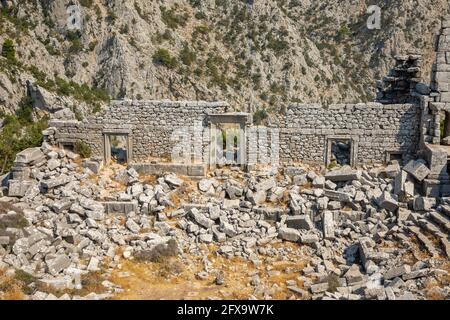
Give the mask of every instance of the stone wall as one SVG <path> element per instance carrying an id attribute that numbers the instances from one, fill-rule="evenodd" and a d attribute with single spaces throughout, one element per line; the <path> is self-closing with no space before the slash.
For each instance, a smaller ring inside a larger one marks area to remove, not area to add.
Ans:
<path id="1" fill-rule="evenodd" d="M 352 145 L 351 162 L 354 165 L 365 163 L 380 163 L 389 159 L 388 153 L 401 153 L 405 162 L 416 154 L 419 143 L 420 127 L 420 106 L 415 104 L 384 105 L 376 103 L 321 106 L 317 104 L 292 104 L 285 111 L 278 114 L 272 126 L 279 129 L 279 158 L 281 163 L 309 162 L 322 164 L 330 158 L 329 144 L 334 139 L 350 140 Z M 171 140 L 172 133 L 179 128 L 190 127 L 196 122 L 201 122 L 206 134 L 202 141 L 204 152 L 209 144 L 208 127 L 209 123 L 208 114 L 221 114 L 227 111 L 228 105 L 223 102 L 210 103 L 202 102 L 163 102 L 159 101 L 135 102 L 126 101 L 114 103 L 100 114 L 81 122 L 73 121 L 54 121 L 50 124 L 58 129 L 54 139 L 60 144 L 79 139 L 89 144 L 95 156 L 103 156 L 104 142 L 104 134 L 120 133 L 129 134 L 133 162 L 144 162 L 151 157 L 160 158 L 170 158 L 173 147 L 177 142 Z M 246 125 L 247 137 L 247 146 L 260 144 L 249 133 L 256 128 Z M 265 147 L 270 151 L 271 134 L 267 138 L 269 145 Z M 252 148 L 247 147 L 247 154 L 252 156 Z"/>
<path id="2" fill-rule="evenodd" d="M 222 113 L 227 110 L 228 104 L 224 102 L 206 102 L 198 101 L 194 102 L 150 101 L 117 101 L 101 112 L 81 122 L 73 121 L 52 121 L 49 125 L 58 128 L 55 138 L 58 143 L 72 142 L 80 139 L 90 145 L 94 156 L 103 156 L 104 134 L 130 134 L 132 152 L 134 161 L 146 161 L 149 157 L 170 158 L 172 148 L 178 141 L 171 141 L 171 136 L 174 130 L 181 128 L 190 128 L 197 122 L 201 122 L 205 128 L 207 115 L 211 113 Z M 208 145 L 208 141 L 204 141 L 203 146 Z"/>
<path id="3" fill-rule="evenodd" d="M 293 104 L 289 106 L 284 114 L 278 116 L 278 121 L 281 128 L 280 137 L 280 157 L 282 162 L 318 162 L 322 163 L 326 160 L 328 140 L 333 138 L 342 139 L 351 139 L 354 146 L 354 163 L 385 162 L 387 152 L 402 152 L 406 161 L 416 153 L 420 134 L 420 106 L 413 104 L 385 105 L 374 103 L 368 104 L 355 104 L 322 106 L 317 104 Z"/>

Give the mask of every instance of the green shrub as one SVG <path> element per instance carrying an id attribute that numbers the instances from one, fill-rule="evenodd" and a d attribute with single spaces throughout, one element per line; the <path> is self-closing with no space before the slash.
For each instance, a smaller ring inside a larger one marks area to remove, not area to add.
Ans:
<path id="1" fill-rule="evenodd" d="M 78 30 L 74 31 L 68 31 L 66 34 L 66 38 L 71 44 L 69 48 L 69 53 L 76 53 L 80 52 L 83 48 L 83 46 L 81 40 L 81 32 Z"/>
<path id="2" fill-rule="evenodd" d="M 162 65 L 168 68 L 168 69 L 172 69 L 176 67 L 177 66 L 177 62 L 175 58 L 171 56 L 168 50 L 167 49 L 159 48 L 153 55 L 153 63 L 157 64 L 158 65 Z"/>
<path id="3" fill-rule="evenodd" d="M 129 30 L 129 28 L 128 24 L 126 24 L 122 26 L 119 31 L 121 34 L 128 34 Z"/>
<path id="4" fill-rule="evenodd" d="M 75 152 L 81 156 L 83 158 L 87 158 L 91 157 L 92 151 L 90 146 L 86 143 L 82 141 L 78 140 L 75 144 Z"/>
<path id="5" fill-rule="evenodd" d="M 93 3 L 93 0 L 79 0 L 80 5 L 88 8 L 91 8 Z"/>
<path id="6" fill-rule="evenodd" d="M 107 17 L 106 15 L 105 20 L 106 20 L 108 24 L 114 24 L 118 17 L 117 16 L 111 9 L 108 9 L 107 13 Z"/>
<path id="7" fill-rule="evenodd" d="M 78 30 L 72 31 L 68 30 L 66 34 L 66 39 L 69 41 L 79 40 L 80 39 L 82 35 L 80 31 Z"/>
<path id="8" fill-rule="evenodd" d="M 192 65 L 193 61 L 194 63 L 196 59 L 196 54 L 195 52 L 190 50 L 187 44 L 188 43 L 185 43 L 182 50 L 180 52 L 179 56 L 182 63 L 188 66 Z"/>
<path id="9" fill-rule="evenodd" d="M 16 115 L 4 115 L 3 126 L 0 132 L 0 174 L 7 172 L 11 167 L 17 153 L 27 148 L 41 146 L 43 138 L 42 132 L 47 126 L 47 118 L 44 118 L 33 120 L 32 111 L 33 113 L 31 99 L 27 97 L 22 98 L 17 111 Z"/>
<path id="10" fill-rule="evenodd" d="M 96 46 L 97 46 L 98 42 L 97 40 L 90 42 L 88 46 L 88 47 L 91 52 L 94 51 Z"/>
<path id="11" fill-rule="evenodd" d="M 19 103 L 18 108 L 16 111 L 16 115 L 20 123 L 24 124 L 33 122 L 33 113 L 32 98 L 28 96 L 24 96 Z"/>
<path id="12" fill-rule="evenodd" d="M 187 13 L 183 14 L 184 15 L 178 14 L 177 14 L 173 8 L 168 10 L 163 6 L 160 7 L 161 12 L 161 16 L 162 20 L 168 27 L 172 29 L 176 29 L 181 26 L 182 27 L 186 26 L 186 23 L 189 17 Z"/>
<path id="13" fill-rule="evenodd" d="M 344 25 L 344 26 L 341 27 L 338 31 L 338 37 L 339 39 L 343 39 L 349 35 L 350 33 L 350 31 L 348 27 Z"/>
<path id="14" fill-rule="evenodd" d="M 70 47 L 69 48 L 69 53 L 78 53 L 82 51 L 83 50 L 83 46 L 80 40 L 78 39 L 74 39 L 76 40 L 73 40 Z"/>
<path id="15" fill-rule="evenodd" d="M 14 42 L 10 39 L 8 38 L 4 40 L 2 47 L 2 56 L 9 60 L 9 61 L 14 62 L 16 61 L 16 56 L 15 58 L 16 50 L 15 52 Z"/>
<path id="16" fill-rule="evenodd" d="M 268 114 L 266 110 L 264 109 L 258 109 L 253 115 L 253 121 L 255 125 L 259 125 L 262 124 L 263 121 L 268 118 Z"/>
<path id="17" fill-rule="evenodd" d="M 201 26 L 196 26 L 194 30 L 194 37 L 197 34 L 207 35 L 210 31 L 210 28 L 208 26 L 204 25 L 199 25 Z"/>

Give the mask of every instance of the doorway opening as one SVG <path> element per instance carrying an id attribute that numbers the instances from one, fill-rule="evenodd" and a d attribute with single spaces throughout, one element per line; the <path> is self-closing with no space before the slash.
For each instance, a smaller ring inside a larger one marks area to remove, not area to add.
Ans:
<path id="1" fill-rule="evenodd" d="M 235 123 L 227 123 L 225 124 L 217 124 L 216 129 L 218 131 L 216 134 L 216 163 L 222 166 L 234 166 L 239 165 L 241 161 L 240 134 L 240 125 Z"/>
<path id="2" fill-rule="evenodd" d="M 109 136 L 110 148 L 111 160 L 118 163 L 122 164 L 128 162 L 127 137 L 126 135 L 111 135 Z"/>
<path id="3" fill-rule="evenodd" d="M 69 142 L 65 142 L 60 144 L 60 148 L 68 151 L 74 152 L 75 150 L 75 148 L 74 143 Z"/>
<path id="4" fill-rule="evenodd" d="M 352 148 L 351 140 L 332 140 L 331 143 L 331 151 L 330 164 L 339 165 L 337 166 L 351 165 L 351 146 Z"/>
<path id="5" fill-rule="evenodd" d="M 209 164 L 210 168 L 226 166 L 245 168 L 246 162 L 246 127 L 250 122 L 250 115 L 246 113 L 233 112 L 235 113 L 209 114 L 208 119 L 210 129 L 209 160 Z"/>
<path id="6" fill-rule="evenodd" d="M 109 132 L 104 132 L 104 157 L 105 163 L 109 163 L 111 161 L 121 164 L 129 163 L 133 160 L 132 153 L 132 145 L 129 133 L 119 132 L 115 131 Z"/>
<path id="7" fill-rule="evenodd" d="M 440 120 L 441 118 L 440 125 L 440 136 L 441 144 L 444 145 L 450 145 L 450 113 L 447 111 L 441 111 Z"/>

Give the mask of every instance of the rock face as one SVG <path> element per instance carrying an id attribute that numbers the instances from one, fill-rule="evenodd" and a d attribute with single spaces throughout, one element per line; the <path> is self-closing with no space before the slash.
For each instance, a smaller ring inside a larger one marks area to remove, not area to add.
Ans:
<path id="1" fill-rule="evenodd" d="M 270 92 L 272 83 L 281 83 L 284 89 L 272 96 L 280 103 L 286 96 L 294 96 L 303 101 L 349 102 L 370 100 L 374 74 L 385 74 L 395 52 L 407 50 L 413 42 L 425 57 L 426 70 L 431 70 L 433 46 L 432 34 L 437 30 L 436 22 L 444 15 L 448 5 L 446 0 L 436 1 L 431 8 L 426 0 L 403 0 L 401 12 L 391 2 L 383 7 L 383 15 L 387 21 L 397 22 L 372 33 L 366 29 L 366 5 L 328 0 L 324 1 L 321 10 L 316 10 L 317 3 L 265 2 L 252 1 L 248 4 L 237 0 L 229 0 L 225 6 L 211 2 L 179 1 L 162 5 L 151 1 L 137 0 L 130 4 L 112 0 L 108 4 L 98 3 L 99 9 L 92 5 L 79 7 L 83 21 L 78 41 L 62 41 L 68 33 L 66 10 L 71 1 L 40 1 L 15 4 L 10 7 L 16 18 L 30 22 L 29 37 L 21 36 L 21 45 L 16 45 L 16 49 L 27 65 L 34 65 L 50 79 L 56 74 L 68 81 L 73 80 L 79 84 L 86 83 L 106 88 L 113 98 L 131 98 L 206 99 L 213 96 L 223 100 L 226 96 L 231 105 L 247 105 L 251 102 L 251 108 L 267 103 L 261 93 Z M 1 74 L 0 98 L 6 97 L 2 107 L 11 110 L 17 106 L 22 94 L 24 85 L 19 79 L 32 80 L 34 86 L 43 95 L 33 94 L 36 105 L 44 103 L 48 106 L 81 106 L 74 98 L 59 97 L 48 85 L 48 91 L 35 83 L 38 73 L 22 72 L 12 82 L 6 69 Z M 374 63 L 360 63 L 371 59 L 371 46 L 381 35 L 383 39 L 382 54 Z M 159 48 L 168 50 L 173 63 L 164 64 L 151 58 Z M 351 51 L 347 54 L 345 64 L 334 58 L 334 50 L 322 49 L 325 40 L 326 47 L 342 51 L 346 42 Z M 337 18 L 321 24 L 309 19 L 313 11 L 321 21 L 332 15 Z M 421 19 L 406 19 L 419 11 L 428 13 Z M 215 78 L 207 67 L 220 70 L 223 79 Z M 48 39 L 53 45 L 54 51 L 40 41 L 37 38 Z M 345 77 L 357 67 L 360 71 L 359 76 Z M 19 28 L 6 20 L 7 28 L 13 32 Z M 421 31 L 409 33 L 404 29 L 407 20 L 411 29 Z M 255 36 L 245 37 L 245 30 L 252 30 Z M 316 30 L 308 35 L 300 30 Z M 318 68 L 323 76 L 315 78 Z M 31 49 L 40 55 L 30 55 Z M 1 1 L 3 7 L 9 1 Z M 210 53 L 215 59 L 208 60 Z M 237 85 L 231 85 L 233 79 Z M 423 78 L 430 78 L 428 73 Z"/>

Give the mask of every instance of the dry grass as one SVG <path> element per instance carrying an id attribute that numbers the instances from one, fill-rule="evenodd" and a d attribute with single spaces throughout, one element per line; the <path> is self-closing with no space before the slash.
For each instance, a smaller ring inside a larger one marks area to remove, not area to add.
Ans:
<path id="1" fill-rule="evenodd" d="M 23 283 L 15 278 L 7 275 L 5 270 L 0 269 L 0 300 L 22 300 L 24 297 L 23 287 Z"/>
<path id="2" fill-rule="evenodd" d="M 157 178 L 157 176 L 153 175 L 147 175 L 149 176 L 144 176 L 140 177 L 140 181 L 145 184 L 153 185 L 156 184 Z"/>
<path id="3" fill-rule="evenodd" d="M 97 293 L 101 293 L 105 292 L 105 288 L 102 284 L 105 278 L 100 270 L 95 272 L 89 272 L 88 274 L 82 275 L 81 279 L 82 289 L 66 289 L 60 290 L 48 285 L 43 284 L 43 283 L 38 281 L 36 284 L 36 290 L 50 294 L 52 294 L 57 297 L 60 297 L 65 294 L 73 295 L 77 295 L 82 297 L 87 295 L 92 292 Z"/>
<path id="4" fill-rule="evenodd" d="M 299 273 L 308 262 L 297 254 L 293 254 L 288 257 L 281 257 L 283 261 L 266 261 L 265 257 L 261 256 L 262 265 L 255 265 L 247 260 L 235 257 L 230 259 L 216 253 L 217 245 L 202 246 L 205 251 L 203 255 L 197 256 L 186 254 L 182 257 L 170 257 L 154 263 L 146 263 L 135 260 L 123 261 L 121 270 L 114 270 L 109 280 L 123 288 L 124 292 L 116 295 L 115 299 L 173 299 L 177 300 L 186 299 L 202 300 L 210 298 L 219 299 L 247 299 L 254 294 L 254 287 L 250 285 L 252 275 L 258 273 L 262 285 L 269 290 L 273 299 L 288 299 L 294 294 L 287 289 L 286 280 L 295 280 L 298 287 L 302 288 L 304 284 L 297 280 Z M 204 255 L 208 258 L 211 270 L 206 279 L 197 279 L 196 274 L 204 269 Z M 214 284 L 215 276 L 220 273 L 225 276 L 223 285 Z M 281 243 L 276 246 L 291 247 L 298 250 L 298 244 Z M 274 274 L 269 274 L 265 269 L 269 264 L 274 271 L 280 271 Z M 126 277 L 120 276 L 122 272 L 126 272 L 130 275 Z M 257 298 L 264 298 L 257 294 Z"/>

